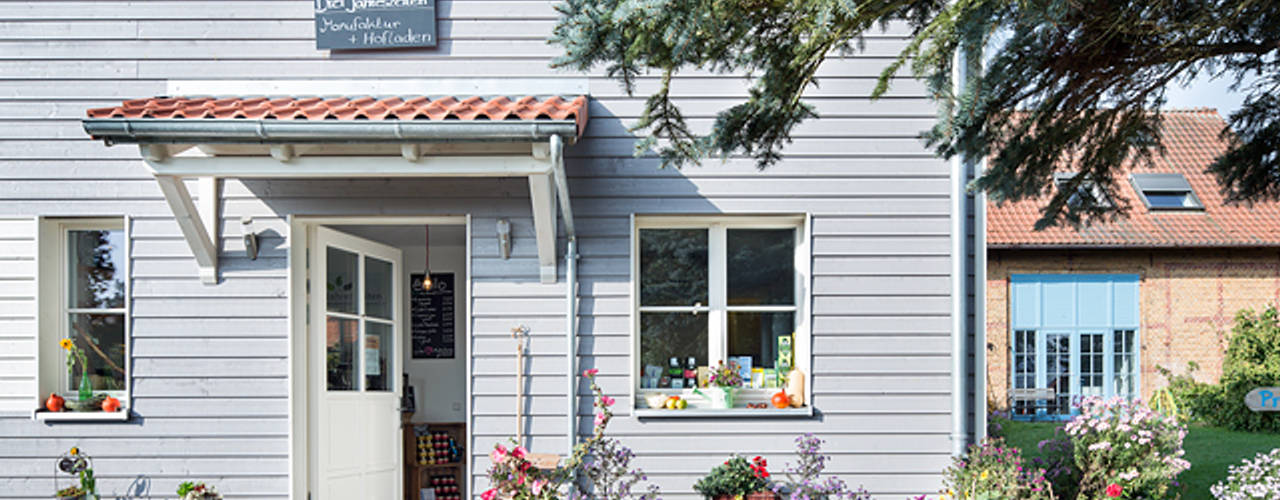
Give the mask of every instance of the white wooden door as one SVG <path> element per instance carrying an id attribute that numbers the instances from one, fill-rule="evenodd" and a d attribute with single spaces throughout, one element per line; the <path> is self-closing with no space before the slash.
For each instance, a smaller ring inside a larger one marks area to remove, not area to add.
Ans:
<path id="1" fill-rule="evenodd" d="M 318 226 L 310 249 L 309 362 L 310 422 L 313 500 L 343 500 L 348 499 L 401 500 L 403 486 L 399 403 L 400 379 L 401 297 L 406 294 L 402 287 L 402 253 L 398 249 Z"/>

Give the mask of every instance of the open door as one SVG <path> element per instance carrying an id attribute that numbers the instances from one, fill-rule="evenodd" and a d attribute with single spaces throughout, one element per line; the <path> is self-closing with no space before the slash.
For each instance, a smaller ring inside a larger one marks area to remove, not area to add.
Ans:
<path id="1" fill-rule="evenodd" d="M 308 345 L 310 457 L 313 500 L 343 500 L 347 499 L 402 500 L 402 460 L 399 405 L 401 388 L 398 382 L 401 338 L 402 256 L 398 249 L 319 226 L 309 250 L 309 336 Z"/>

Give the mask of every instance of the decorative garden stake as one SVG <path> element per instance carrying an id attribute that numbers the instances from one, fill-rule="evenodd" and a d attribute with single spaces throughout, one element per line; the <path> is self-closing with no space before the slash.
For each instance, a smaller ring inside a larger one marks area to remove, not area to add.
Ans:
<path id="1" fill-rule="evenodd" d="M 61 500 L 99 500 L 96 488 L 96 482 L 91 457 L 81 453 L 77 447 L 72 447 L 69 451 L 60 456 L 55 465 L 54 482 L 56 490 L 55 497 Z M 59 472 L 77 477 L 78 484 L 59 489 Z"/>

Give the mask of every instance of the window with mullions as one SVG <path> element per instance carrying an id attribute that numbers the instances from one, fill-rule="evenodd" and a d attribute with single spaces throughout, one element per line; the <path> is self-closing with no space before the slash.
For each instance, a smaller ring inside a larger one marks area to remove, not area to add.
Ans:
<path id="1" fill-rule="evenodd" d="M 685 379 L 672 384 L 673 362 L 680 371 L 714 366 L 722 361 L 744 360 L 761 375 L 771 370 L 777 375 L 780 338 L 793 336 L 792 363 L 799 365 L 800 342 L 808 343 L 808 334 L 799 330 L 801 270 L 797 268 L 797 253 L 801 250 L 802 221 L 797 217 L 696 219 L 664 218 L 638 219 L 636 236 L 638 384 L 641 389 L 689 388 Z M 765 388 L 766 382 L 747 381 L 747 387 Z"/>
<path id="2" fill-rule="evenodd" d="M 93 392 L 110 394 L 126 401 L 129 378 L 127 305 L 128 289 L 128 267 L 127 240 L 123 218 L 97 218 L 75 219 L 47 218 L 40 221 L 38 277 L 40 347 L 39 390 L 41 394 L 55 392 L 67 395 L 75 395 L 83 383 L 87 383 Z M 82 355 L 69 370 L 68 357 L 73 349 Z"/>

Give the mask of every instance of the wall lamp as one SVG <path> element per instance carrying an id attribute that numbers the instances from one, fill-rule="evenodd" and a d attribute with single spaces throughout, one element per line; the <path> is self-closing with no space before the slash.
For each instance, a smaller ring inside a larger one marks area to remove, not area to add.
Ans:
<path id="1" fill-rule="evenodd" d="M 509 221 L 506 219 L 500 219 L 497 221 L 498 245 L 500 257 L 505 260 L 510 258 L 512 241 L 511 240 L 511 229 Z"/>
<path id="2" fill-rule="evenodd" d="M 247 255 L 252 260 L 256 260 L 259 253 L 259 237 L 254 231 L 254 224 L 252 216 L 244 216 L 240 219 L 242 230 L 243 240 Z"/>

